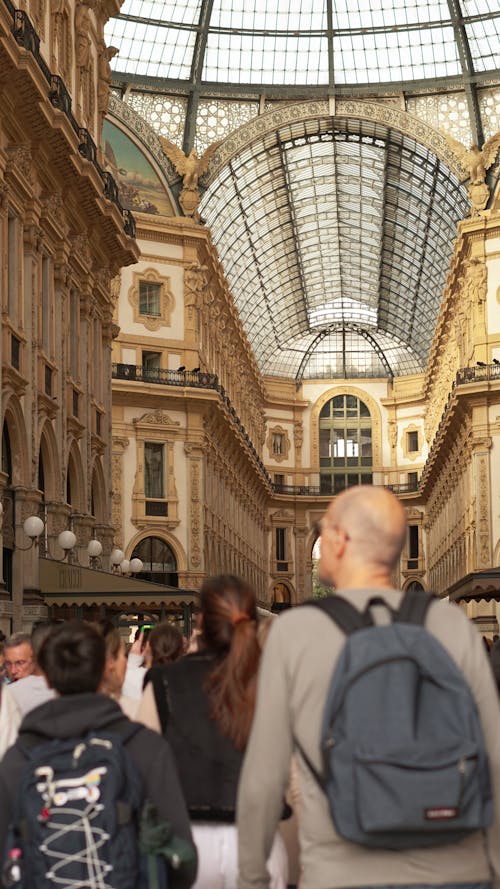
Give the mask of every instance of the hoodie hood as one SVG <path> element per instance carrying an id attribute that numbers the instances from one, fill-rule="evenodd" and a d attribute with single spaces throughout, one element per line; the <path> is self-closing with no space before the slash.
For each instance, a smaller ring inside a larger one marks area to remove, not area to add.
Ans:
<path id="1" fill-rule="evenodd" d="M 79 737 L 90 731 L 107 729 L 111 731 L 115 723 L 122 722 L 126 718 L 118 703 L 103 694 L 86 693 L 86 694 L 67 695 L 55 698 L 37 707 L 29 712 L 22 721 L 19 731 L 19 737 L 22 742 L 23 736 L 35 734 L 47 740 L 73 738 Z"/>

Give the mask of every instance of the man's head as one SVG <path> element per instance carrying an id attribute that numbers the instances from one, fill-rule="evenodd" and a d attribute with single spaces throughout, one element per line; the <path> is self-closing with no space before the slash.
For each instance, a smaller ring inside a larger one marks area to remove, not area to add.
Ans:
<path id="1" fill-rule="evenodd" d="M 13 682 L 32 674 L 35 668 L 35 663 L 31 639 L 28 634 L 18 633 L 9 637 L 5 643 L 4 650 L 5 659 L 4 664 L 7 675 L 10 681 Z"/>
<path id="2" fill-rule="evenodd" d="M 404 509 L 394 495 L 386 489 L 372 486 L 357 486 L 342 492 L 329 506 L 322 521 L 319 572 L 321 581 L 332 586 L 350 588 L 372 585 L 389 587 L 391 574 L 397 563 L 405 541 L 407 525 Z"/>
<path id="3" fill-rule="evenodd" d="M 98 629 L 90 624 L 79 621 L 70 621 L 53 628 L 41 646 L 38 656 L 39 665 L 46 677 L 49 686 L 62 695 L 89 693 L 95 693 L 100 685 L 104 670 L 106 656 L 105 639 Z"/>

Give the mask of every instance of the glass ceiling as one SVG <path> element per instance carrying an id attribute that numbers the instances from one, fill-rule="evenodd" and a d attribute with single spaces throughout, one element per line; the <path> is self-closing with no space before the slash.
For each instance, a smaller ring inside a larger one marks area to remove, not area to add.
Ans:
<path id="1" fill-rule="evenodd" d="M 425 365 L 456 234 L 456 222 L 468 214 L 466 190 L 439 159 L 412 139 L 381 124 L 330 118 L 283 127 L 254 141 L 207 183 L 200 210 L 211 231 L 256 358 L 263 373 L 297 378 L 376 377 L 422 372 Z M 230 136 L 238 126 L 280 103 L 315 98 L 368 97 L 404 108 L 466 144 L 481 144 L 500 127 L 496 87 L 500 82 L 500 0 L 324 0 L 135 0 L 125 0 L 118 16 L 106 23 L 106 43 L 120 49 L 112 62 L 114 83 L 120 96 L 153 127 L 188 152 L 195 146 L 199 155 L 211 142 Z"/>
<path id="2" fill-rule="evenodd" d="M 456 234 L 457 221 L 467 214 L 466 190 L 436 156 L 410 138 L 381 124 L 352 120 L 334 121 L 326 119 L 283 126 L 254 142 L 222 169 L 209 184 L 199 209 L 211 231 L 243 323 L 263 374 L 301 378 L 394 376 L 424 371 Z"/>
<path id="3" fill-rule="evenodd" d="M 500 66 L 500 8 L 497 0 L 335 0 L 286 0 L 175 0 L 125 0 L 118 17 L 108 22 L 105 40 L 119 48 L 119 56 L 112 62 L 115 71 L 135 80 L 180 81 L 191 83 L 273 86 L 332 86 L 404 82 L 446 78 L 498 70 Z"/>

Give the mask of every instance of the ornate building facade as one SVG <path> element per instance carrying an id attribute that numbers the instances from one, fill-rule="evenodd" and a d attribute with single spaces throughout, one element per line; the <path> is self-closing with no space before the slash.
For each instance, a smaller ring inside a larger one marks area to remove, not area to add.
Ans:
<path id="1" fill-rule="evenodd" d="M 118 49 L 107 36 L 127 20 L 116 1 L 14 4 L 0 0 L 3 117 L 0 123 L 0 171 L 2 439 L 3 567 L 0 607 L 0 629 L 28 627 L 52 605 L 65 615 L 85 612 L 164 615 L 169 606 L 190 607 L 205 575 L 223 571 L 242 574 L 255 586 L 261 606 L 295 604 L 312 594 L 316 526 L 331 496 L 358 482 L 390 486 L 405 503 L 410 524 L 396 582 L 406 588 L 411 582 L 464 601 L 484 628 L 496 631 L 500 576 L 500 221 L 498 79 L 422 98 L 417 90 L 339 91 L 335 99 L 324 91 L 233 97 L 171 94 L 112 71 Z M 126 593 L 108 570 L 113 546 L 129 561 L 140 558 L 142 585 Z M 23 523 L 36 515 L 44 525 L 30 540 Z M 62 549 L 60 532 L 75 533 L 75 546 Z M 471 137 L 484 147 L 482 153 L 463 146 Z M 104 546 L 102 555 L 87 546 L 95 537 Z"/>

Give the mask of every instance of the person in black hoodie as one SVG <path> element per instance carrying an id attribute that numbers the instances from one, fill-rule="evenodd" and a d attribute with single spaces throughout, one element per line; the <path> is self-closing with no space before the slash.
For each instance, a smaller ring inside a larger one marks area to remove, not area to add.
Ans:
<path id="1" fill-rule="evenodd" d="M 29 712 L 21 723 L 18 740 L 7 752 L 0 764 L 0 853 L 4 862 L 6 853 L 6 842 L 19 788 L 27 763 L 27 752 L 35 746 L 53 739 L 80 739 L 89 732 L 119 734 L 124 737 L 123 746 L 140 777 L 144 796 L 156 809 L 158 817 L 170 823 L 176 836 L 190 844 L 193 852 L 191 864 L 170 875 L 170 885 L 175 889 L 189 889 L 196 877 L 196 853 L 193 846 L 188 813 L 169 744 L 158 734 L 142 726 L 133 729 L 133 724 L 124 715 L 118 703 L 105 695 L 95 693 L 101 682 L 105 661 L 105 643 L 103 637 L 96 628 L 83 622 L 72 621 L 54 628 L 39 652 L 39 663 L 50 685 L 59 695 Z M 127 722 L 132 730 L 129 735 Z"/>
<path id="2" fill-rule="evenodd" d="M 244 753 L 254 713 L 257 675 L 261 650 L 257 634 L 257 610 L 255 592 L 245 581 L 232 575 L 222 575 L 204 580 L 200 594 L 199 649 L 172 663 L 154 667 L 146 674 L 145 691 L 137 715 L 138 720 L 164 734 L 172 748 L 186 800 L 199 856 L 199 873 L 194 889 L 235 889 L 237 874 L 237 832 L 235 822 L 236 796 Z M 287 882 L 287 863 L 286 852 L 281 836 L 277 835 L 268 865 L 271 878 L 271 889 L 285 889 Z"/>

